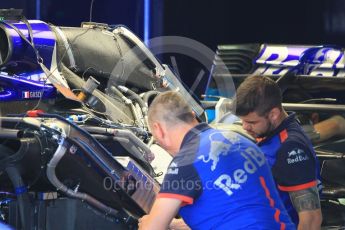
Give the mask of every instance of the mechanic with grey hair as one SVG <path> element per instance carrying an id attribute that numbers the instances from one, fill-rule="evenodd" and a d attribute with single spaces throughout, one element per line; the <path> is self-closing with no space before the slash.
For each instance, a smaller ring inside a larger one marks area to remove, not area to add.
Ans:
<path id="1" fill-rule="evenodd" d="M 152 229 L 156 230 L 167 229 L 175 216 L 179 214 L 190 228 L 197 229 L 295 229 L 295 225 L 291 221 L 280 199 L 273 180 L 270 169 L 263 155 L 255 144 L 246 138 L 234 132 L 216 130 L 204 123 L 199 123 L 193 111 L 179 93 L 170 91 L 161 94 L 155 98 L 149 109 L 148 115 L 149 127 L 158 144 L 168 151 L 173 157 L 166 174 L 159 193 L 149 214 L 139 219 L 139 230 Z M 175 225 L 170 228 L 177 229 Z"/>
<path id="2" fill-rule="evenodd" d="M 257 139 L 258 145 L 265 155 L 272 169 L 273 176 L 285 206 L 295 224 L 298 225 L 298 229 L 320 229 L 322 221 L 322 215 L 320 206 L 319 189 L 321 186 L 318 162 L 311 142 L 304 132 L 295 118 L 295 113 L 288 115 L 282 106 L 282 94 L 280 88 L 272 79 L 262 76 L 252 76 L 246 78 L 237 90 L 236 99 L 236 115 L 241 118 L 243 128 L 252 136 Z"/>

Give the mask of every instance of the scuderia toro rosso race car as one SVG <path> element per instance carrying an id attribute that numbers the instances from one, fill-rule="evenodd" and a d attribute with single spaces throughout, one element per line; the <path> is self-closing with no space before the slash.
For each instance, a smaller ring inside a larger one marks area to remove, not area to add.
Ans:
<path id="1" fill-rule="evenodd" d="M 308 122 L 310 112 L 316 112 L 325 117 L 336 113 L 341 115 L 344 110 L 342 92 L 345 87 L 344 69 L 345 63 L 343 50 L 335 47 L 290 46 L 257 44 L 219 46 L 210 77 L 210 83 L 205 96 L 219 101 L 200 101 L 192 96 L 170 68 L 159 61 L 137 36 L 123 26 L 111 26 L 95 23 L 85 23 L 80 27 L 66 27 L 54 26 L 38 20 L 27 20 L 15 10 L 1 10 L 4 20 L 0 22 L 0 205 L 0 221 L 18 229 L 137 229 L 137 219 L 149 211 L 158 192 L 164 172 L 170 160 L 169 155 L 155 143 L 148 129 L 147 120 L 148 105 L 158 93 L 168 90 L 177 90 L 183 94 L 201 121 L 207 121 L 204 108 L 215 115 L 212 124 L 219 127 L 233 130 L 244 134 L 239 125 L 226 123 L 229 116 L 227 108 L 232 99 L 222 97 L 225 85 L 218 83 L 233 81 L 237 86 L 248 74 L 259 73 L 276 78 L 285 93 L 290 92 L 284 104 L 286 110 L 298 112 L 303 121 L 304 126 L 313 139 L 318 137 Z M 344 141 L 340 139 L 332 139 L 314 146 L 321 163 L 323 185 L 322 205 L 325 227 L 338 229 L 345 224 L 345 209 L 342 200 L 345 196 Z M 299 101 L 293 97 L 301 99 L 300 92 L 309 97 Z"/>
<path id="2" fill-rule="evenodd" d="M 137 219 L 149 211 L 159 190 L 163 170 L 158 168 L 162 161 L 155 167 L 154 150 L 166 155 L 166 168 L 170 159 L 168 154 L 158 146 L 154 144 L 147 125 L 148 104 L 159 92 L 169 90 L 178 90 L 189 102 L 198 116 L 203 117 L 204 111 L 167 66 L 160 63 L 136 35 L 123 26 L 110 27 L 104 24 L 88 23 L 79 28 L 53 26 L 38 20 L 28 20 L 17 14 L 16 10 L 2 10 L 5 20 L 0 22 L 0 108 L 1 116 L 0 145 L 0 221 L 19 229 L 137 229 Z"/>

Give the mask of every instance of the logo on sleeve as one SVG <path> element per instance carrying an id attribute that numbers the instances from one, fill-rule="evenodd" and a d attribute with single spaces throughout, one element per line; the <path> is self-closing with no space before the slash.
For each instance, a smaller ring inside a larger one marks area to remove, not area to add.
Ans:
<path id="1" fill-rule="evenodd" d="M 309 158 L 306 153 L 305 153 L 303 149 L 296 148 L 289 152 L 288 153 L 287 163 L 289 164 L 293 164 L 304 161 L 309 160 Z"/>
<path id="2" fill-rule="evenodd" d="M 173 162 L 172 162 L 168 168 L 166 174 L 177 175 L 179 170 L 178 167 L 177 163 Z"/>

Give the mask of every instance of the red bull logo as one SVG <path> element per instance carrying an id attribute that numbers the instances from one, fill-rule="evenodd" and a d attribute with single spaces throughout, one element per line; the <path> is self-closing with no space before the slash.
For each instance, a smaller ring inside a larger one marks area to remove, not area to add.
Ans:
<path id="1" fill-rule="evenodd" d="M 237 143 L 239 139 L 237 135 L 232 133 L 226 132 L 218 132 L 210 135 L 209 140 L 210 138 L 210 149 L 209 154 L 206 158 L 203 154 L 197 158 L 200 159 L 205 163 L 212 161 L 211 169 L 213 172 L 216 168 L 219 161 L 220 156 L 226 156 L 229 152 L 230 148 L 232 145 Z M 222 140 L 213 140 L 213 136 L 221 134 L 223 138 Z M 225 140 L 229 143 L 224 143 L 226 142 L 223 140 Z"/>
<path id="2" fill-rule="evenodd" d="M 293 164 L 304 161 L 309 160 L 309 158 L 304 151 L 305 150 L 299 149 L 295 149 L 289 152 L 288 153 L 287 163 L 289 164 Z"/>
<path id="3" fill-rule="evenodd" d="M 263 155 L 259 151 L 252 147 L 248 147 L 247 149 L 242 152 L 241 151 L 241 156 L 246 159 L 245 160 L 242 168 L 237 169 L 233 171 L 232 175 L 224 174 L 221 175 L 214 183 L 214 185 L 222 189 L 227 195 L 231 196 L 234 192 L 234 190 L 237 190 L 241 188 L 242 184 L 246 183 L 249 174 L 253 174 L 261 167 L 265 164 L 265 159 Z"/>

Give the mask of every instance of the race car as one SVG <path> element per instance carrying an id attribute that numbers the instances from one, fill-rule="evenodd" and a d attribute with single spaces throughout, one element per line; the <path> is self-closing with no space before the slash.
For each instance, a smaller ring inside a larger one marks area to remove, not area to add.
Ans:
<path id="1" fill-rule="evenodd" d="M 167 164 L 170 159 L 168 154 L 153 141 L 147 125 L 147 117 L 148 105 L 155 95 L 167 90 L 178 90 L 189 102 L 198 117 L 202 118 L 204 111 L 200 105 L 189 93 L 168 66 L 161 64 L 137 36 L 124 26 L 109 26 L 105 24 L 88 22 L 79 27 L 64 27 L 54 26 L 38 20 L 28 20 L 17 11 L 13 10 L 0 10 L 0 14 L 5 15 L 0 23 L 0 110 L 1 116 L 0 145 L 0 221 L 19 229 L 137 229 L 137 218 L 149 212 L 160 186 L 164 170 L 161 156 L 165 154 Z M 155 155 L 159 157 L 159 161 L 154 159 Z M 161 154 L 154 154 L 155 150 Z"/>
<path id="2" fill-rule="evenodd" d="M 234 81 L 236 85 L 253 72 L 268 75 L 277 79 L 284 92 L 298 93 L 305 92 L 308 97 L 304 103 L 293 101 L 291 96 L 285 98 L 285 108 L 303 115 L 316 111 L 326 116 L 343 111 L 342 101 L 344 57 L 343 50 L 336 47 L 292 46 L 261 44 L 219 46 L 206 93 L 207 98 L 213 94 L 218 101 L 200 101 L 192 95 L 170 67 L 161 63 L 135 34 L 122 25 L 114 26 L 94 22 L 83 23 L 81 27 L 64 27 L 51 25 L 39 20 L 28 20 L 15 10 L 2 10 L 4 20 L 0 22 L 0 177 L 0 221 L 19 229 L 137 229 L 137 218 L 149 212 L 159 188 L 164 171 L 170 159 L 168 154 L 155 144 L 147 125 L 147 108 L 153 97 L 164 90 L 177 90 L 186 98 L 200 121 L 207 121 L 204 108 L 214 107 L 216 116 L 213 125 L 243 133 L 236 124 L 223 123 L 228 116 L 231 99 L 222 82 Z M 315 149 L 321 160 L 324 187 L 323 194 L 324 226 L 344 226 L 344 208 L 341 203 L 344 196 L 343 141 L 338 139 L 316 145 Z M 315 134 L 312 128 L 309 133 Z"/>

